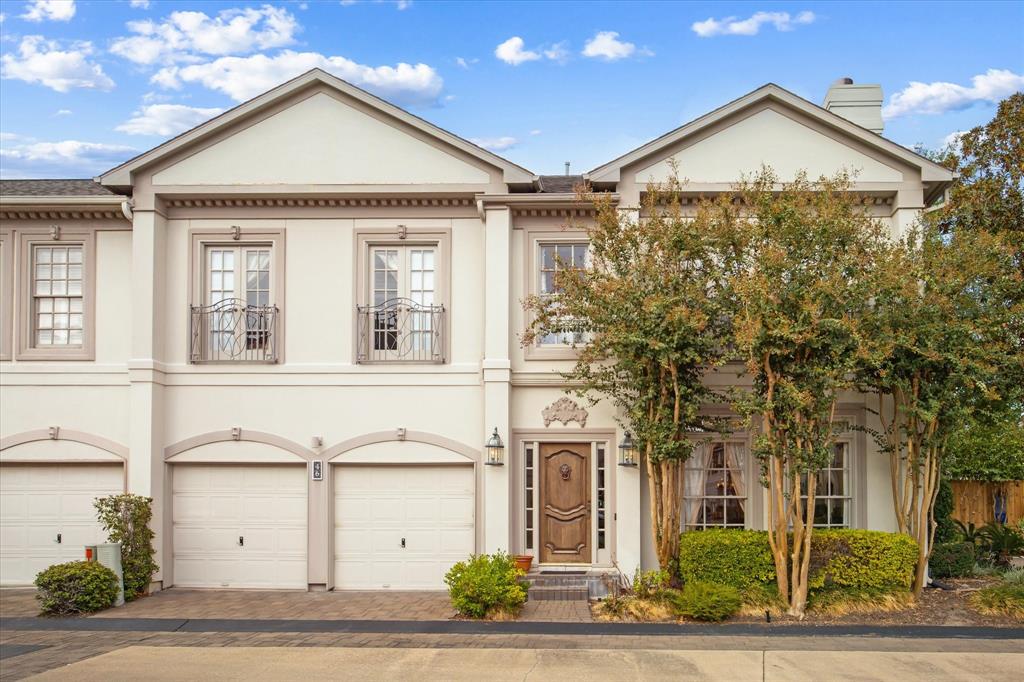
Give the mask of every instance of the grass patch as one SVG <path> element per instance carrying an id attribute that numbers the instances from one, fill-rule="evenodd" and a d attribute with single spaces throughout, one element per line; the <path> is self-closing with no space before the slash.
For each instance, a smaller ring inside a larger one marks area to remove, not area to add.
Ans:
<path id="1" fill-rule="evenodd" d="M 881 590 L 826 589 L 811 592 L 808 601 L 808 609 L 816 613 L 831 616 L 842 616 L 854 613 L 870 613 L 899 611 L 914 606 L 914 595 L 908 590 L 885 591 Z"/>
<path id="2" fill-rule="evenodd" d="M 970 595 L 969 600 L 972 606 L 982 613 L 989 615 L 1003 615 L 1018 620 L 1024 621 L 1024 580 L 1015 577 L 1015 582 L 1004 582 L 1000 584 L 982 589 L 975 593 Z"/>
<path id="3" fill-rule="evenodd" d="M 630 595 L 615 597 L 608 597 L 596 604 L 594 608 L 594 615 L 598 621 L 650 622 L 657 622 L 675 619 L 675 615 L 670 605 L 663 599 L 642 598 Z"/>
<path id="4" fill-rule="evenodd" d="M 786 611 L 786 605 L 779 595 L 776 583 L 764 584 L 754 583 L 741 590 L 742 603 L 738 614 L 745 616 L 753 616 L 762 617 L 767 610 L 772 616 L 778 616 Z"/>

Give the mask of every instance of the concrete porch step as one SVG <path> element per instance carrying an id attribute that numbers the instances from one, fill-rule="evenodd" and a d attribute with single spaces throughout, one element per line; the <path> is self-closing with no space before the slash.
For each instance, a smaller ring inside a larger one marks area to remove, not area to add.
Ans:
<path id="1" fill-rule="evenodd" d="M 524 577 L 530 583 L 529 594 L 531 599 L 544 600 L 576 600 L 599 599 L 618 591 L 618 571 L 604 569 L 572 570 L 552 570 L 535 568 Z"/>
<path id="2" fill-rule="evenodd" d="M 589 588 L 585 585 L 580 587 L 535 586 L 531 586 L 527 593 L 530 600 L 539 601 L 588 601 L 589 597 Z"/>

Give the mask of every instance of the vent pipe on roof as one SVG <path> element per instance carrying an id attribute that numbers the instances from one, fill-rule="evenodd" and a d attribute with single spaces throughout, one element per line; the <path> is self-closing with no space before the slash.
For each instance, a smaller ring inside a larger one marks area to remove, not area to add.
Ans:
<path id="1" fill-rule="evenodd" d="M 883 95 L 881 86 L 877 84 L 855 84 L 852 78 L 845 77 L 837 80 L 830 87 L 823 103 L 825 109 L 878 134 L 882 133 L 884 125 L 881 114 Z"/>

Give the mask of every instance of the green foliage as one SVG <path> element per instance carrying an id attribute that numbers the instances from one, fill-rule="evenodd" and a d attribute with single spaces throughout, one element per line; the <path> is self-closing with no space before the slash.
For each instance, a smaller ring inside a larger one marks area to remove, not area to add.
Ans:
<path id="1" fill-rule="evenodd" d="M 933 548 L 929 564 L 931 576 L 935 578 L 958 578 L 971 576 L 976 561 L 974 544 L 970 542 L 949 542 L 947 543 L 937 543 Z"/>
<path id="2" fill-rule="evenodd" d="M 1024 426 L 1020 425 L 1020 409 L 1012 409 L 990 421 L 973 421 L 951 435 L 946 446 L 945 476 L 953 480 L 1005 481 L 1024 480 Z"/>
<path id="3" fill-rule="evenodd" d="M 905 590 L 910 586 L 917 558 L 917 545 L 905 534 L 845 529 L 818 529 L 812 537 L 809 582 L 811 589 L 834 588 Z M 775 570 L 766 532 L 728 529 L 709 529 L 704 531 L 683 533 L 679 558 L 680 575 L 684 583 L 703 580 L 732 586 L 745 590 L 775 581 Z"/>
<path id="4" fill-rule="evenodd" d="M 989 523 L 978 532 L 981 550 L 986 553 L 995 564 L 1002 566 L 1008 566 L 1010 557 L 1024 553 L 1024 533 L 1010 525 L 995 523 Z"/>
<path id="5" fill-rule="evenodd" d="M 515 612 L 527 601 L 528 584 L 522 578 L 523 572 L 515 567 L 514 558 L 502 551 L 491 555 L 474 555 L 467 561 L 457 563 L 447 573 L 445 578 L 452 604 L 458 613 L 475 618 L 483 618 L 496 611 Z"/>
<path id="6" fill-rule="evenodd" d="M 116 575 L 108 568 L 96 562 L 79 561 L 54 565 L 39 573 L 34 581 L 38 590 L 37 597 L 43 614 L 61 616 L 99 611 L 114 606 L 118 592 L 118 580 Z"/>
<path id="7" fill-rule="evenodd" d="M 641 572 L 637 567 L 631 586 L 631 591 L 634 596 L 643 599 L 647 599 L 658 598 L 661 592 L 670 587 L 671 579 L 671 575 L 669 571 L 662 569 L 663 570 Z"/>
<path id="8" fill-rule="evenodd" d="M 125 598 L 128 602 L 147 592 L 152 578 L 159 568 L 154 559 L 155 551 L 152 542 L 155 534 L 150 527 L 152 516 L 152 498 L 128 494 L 121 494 L 96 499 L 94 503 L 100 524 L 108 534 L 108 542 L 120 543 Z"/>
<path id="9" fill-rule="evenodd" d="M 963 542 L 967 542 L 977 547 L 981 540 L 980 531 L 973 522 L 965 523 L 955 518 L 954 523 L 958 539 Z"/>
<path id="10" fill-rule="evenodd" d="M 1024 620 L 1024 583 L 1018 582 L 1004 582 L 998 585 L 984 588 L 971 595 L 970 602 L 983 613 L 1007 615 L 1018 620 Z"/>
<path id="11" fill-rule="evenodd" d="M 672 592 L 669 596 L 669 600 L 674 610 L 680 615 L 703 621 L 721 621 L 735 614 L 739 609 L 742 603 L 742 597 L 740 591 L 734 587 L 706 581 L 692 581 L 685 584 L 681 590 Z"/>
<path id="12" fill-rule="evenodd" d="M 708 529 L 700 532 L 687 532 L 682 534 L 680 541 L 679 574 L 685 584 L 699 579 L 743 589 L 776 580 L 775 567 L 766 532 L 725 529 Z"/>
<path id="13" fill-rule="evenodd" d="M 934 520 L 935 524 L 934 543 L 941 543 L 953 542 L 957 536 L 957 529 L 952 514 L 954 507 L 954 501 L 952 487 L 948 480 L 943 478 L 940 483 L 934 506 Z"/>
<path id="14" fill-rule="evenodd" d="M 913 581 L 918 552 L 917 544 L 905 534 L 863 530 L 830 529 L 816 531 L 812 539 L 810 584 L 812 588 L 839 587 L 866 590 L 886 590 L 909 589 Z"/>

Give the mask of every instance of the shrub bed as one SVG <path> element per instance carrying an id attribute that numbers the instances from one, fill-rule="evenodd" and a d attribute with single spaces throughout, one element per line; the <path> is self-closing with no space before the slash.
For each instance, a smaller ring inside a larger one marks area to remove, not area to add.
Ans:
<path id="1" fill-rule="evenodd" d="M 39 591 L 37 595 L 43 614 L 60 616 L 95 612 L 114 606 L 118 592 L 118 580 L 116 575 L 108 568 L 96 562 L 79 561 L 54 565 L 39 573 L 34 581 Z"/>
<path id="2" fill-rule="evenodd" d="M 679 565 L 680 577 L 685 584 L 695 580 L 702 580 L 743 589 L 774 582 L 776 578 L 775 566 L 768 542 L 767 532 L 723 529 L 709 529 L 704 531 L 683 533 L 681 537 Z"/>
<path id="3" fill-rule="evenodd" d="M 510 555 L 501 552 L 491 555 L 474 555 L 467 561 L 457 563 L 447 573 L 445 578 L 452 604 L 459 614 L 474 618 L 497 617 L 516 613 L 527 600 L 527 583 L 521 580 L 523 572 L 515 566 L 515 561 Z"/>
<path id="4" fill-rule="evenodd" d="M 929 563 L 930 575 L 935 578 L 958 578 L 971 576 L 976 561 L 974 544 L 969 542 L 951 542 L 949 543 L 937 543 L 933 548 Z"/>
<path id="5" fill-rule="evenodd" d="M 680 615 L 703 621 L 721 621 L 735 614 L 739 611 L 742 601 L 740 591 L 732 586 L 703 581 L 692 581 L 686 583 L 682 590 L 670 592 L 669 599 L 674 611 Z"/>

